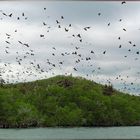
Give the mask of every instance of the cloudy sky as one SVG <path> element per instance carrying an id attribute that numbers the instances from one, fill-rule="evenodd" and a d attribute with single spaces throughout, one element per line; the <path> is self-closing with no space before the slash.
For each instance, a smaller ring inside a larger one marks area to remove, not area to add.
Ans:
<path id="1" fill-rule="evenodd" d="M 114 87 L 123 91 L 133 94 L 140 94 L 140 57 L 139 53 L 140 49 L 140 2 L 128 2 L 122 5 L 121 2 L 90 2 L 83 1 L 79 2 L 69 1 L 57 1 L 53 2 L 49 1 L 44 1 L 40 2 L 34 1 L 27 2 L 27 1 L 22 2 L 14 1 L 9 2 L 7 1 L 0 1 L 0 57 L 0 70 L 1 78 L 5 79 L 8 82 L 17 82 L 28 81 L 45 78 L 56 75 L 62 74 L 78 76 L 82 76 L 103 84 L 110 82 L 112 83 Z M 90 27 L 90 29 L 84 30 L 85 27 Z M 80 33 L 80 37 L 76 36 Z M 39 36 L 43 34 L 43 38 Z"/>

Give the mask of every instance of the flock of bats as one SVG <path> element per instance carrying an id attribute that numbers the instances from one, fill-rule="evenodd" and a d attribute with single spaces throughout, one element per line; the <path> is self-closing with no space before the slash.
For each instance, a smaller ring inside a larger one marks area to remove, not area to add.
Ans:
<path id="1" fill-rule="evenodd" d="M 13 62 L 4 62 L 1 58 L 0 61 L 1 62 L 0 69 L 0 76 L 1 78 L 6 77 L 4 79 L 6 83 L 16 82 L 23 81 L 21 82 L 26 82 L 28 78 L 32 76 L 37 78 L 38 79 L 39 75 L 43 76 L 39 78 L 47 78 L 48 73 L 51 73 L 51 75 L 56 75 L 58 74 L 54 71 L 60 69 L 58 70 L 62 73 L 66 75 L 73 74 L 73 72 L 79 74 L 80 76 L 80 73 L 84 73 L 86 77 L 90 78 L 92 74 L 95 75 L 100 75 L 100 71 L 103 71 L 103 68 L 101 66 L 95 67 L 95 65 L 91 63 L 96 53 L 94 50 L 94 46 L 91 50 L 90 49 L 87 55 L 80 53 L 80 51 L 82 44 L 86 42 L 85 41 L 83 37 L 83 34 L 79 32 L 71 34 L 70 30 L 74 27 L 72 23 L 69 23 L 66 27 L 62 24 L 65 19 L 64 15 L 60 15 L 54 22 L 55 27 L 59 30 L 60 28 L 63 32 L 67 33 L 67 37 L 71 39 L 71 43 L 72 49 L 65 48 L 69 51 L 64 51 L 60 52 L 59 47 L 55 46 L 52 46 L 50 52 L 51 57 L 47 58 L 47 56 L 43 63 L 43 64 L 37 60 L 36 56 L 37 52 L 35 50 L 36 48 L 31 47 L 31 46 L 28 42 L 24 42 L 23 40 L 16 40 L 17 46 L 19 46 L 23 48 L 22 52 L 17 48 L 15 59 L 14 63 L 20 67 L 22 67 L 22 69 L 16 70 L 11 67 L 12 63 Z M 128 84 L 127 80 L 131 76 L 127 75 L 126 74 L 126 78 L 123 77 L 125 76 L 120 74 L 116 76 L 114 80 L 120 80 L 123 86 L 120 90 L 132 91 L 135 90 L 139 91 L 138 86 L 136 88 L 134 81 L 132 81 Z M 13 52 L 11 52 L 13 44 L 12 45 L 13 34 L 6 32 L 5 33 L 5 55 L 9 55 Z M 15 17 L 13 13 L 7 13 L 2 10 L 0 10 L 0 17 L 2 21 L 6 18 L 14 18 L 15 21 Z M 46 22 L 45 21 L 41 21 L 42 23 L 41 28 L 42 26 L 48 35 L 51 31 L 52 27 Z M 22 20 L 28 21 L 29 18 L 26 14 L 26 12 L 22 12 L 16 19 L 18 21 Z M 131 53 L 132 50 L 138 46 L 132 41 L 134 40 L 128 40 L 128 43 L 131 47 L 127 51 Z M 71 62 L 72 70 L 70 73 L 68 68 L 68 72 L 64 71 L 64 67 L 68 66 L 69 62 L 66 61 L 71 59 L 72 63 Z M 87 33 L 91 28 L 92 30 L 92 26 L 86 26 L 81 29 L 81 30 Z M 43 40 L 44 39 L 48 40 L 47 39 L 46 34 L 43 33 L 38 35 L 38 38 Z M 135 56 L 135 61 L 139 60 L 139 51 L 135 51 L 136 58 Z M 108 50 L 104 50 L 99 54 L 104 56 L 108 54 Z M 83 71 L 88 68 L 88 66 L 91 71 L 91 73 L 89 72 L 85 73 Z M 103 13 L 101 12 L 100 12 L 96 14 L 101 18 Z M 110 78 L 109 78 L 105 81 L 111 84 L 112 82 Z M 14 34 L 18 34 L 18 29 L 14 29 Z M 117 36 L 116 40 L 122 40 L 121 36 Z M 42 10 L 46 13 L 47 12 L 47 8 L 43 8 Z M 127 32 L 127 28 L 122 28 L 122 31 Z M 111 25 L 111 24 L 110 21 L 107 25 L 108 29 Z M 124 20 L 119 18 L 118 22 L 122 22 Z M 76 40 L 78 43 L 74 44 L 72 40 Z M 127 3 L 124 1 L 120 3 L 123 5 Z M 118 47 L 120 50 L 122 47 L 121 43 Z M 126 58 L 129 56 L 125 55 L 122 57 Z M 140 71 L 135 72 L 139 75 Z M 93 78 L 94 80 L 94 75 Z"/>

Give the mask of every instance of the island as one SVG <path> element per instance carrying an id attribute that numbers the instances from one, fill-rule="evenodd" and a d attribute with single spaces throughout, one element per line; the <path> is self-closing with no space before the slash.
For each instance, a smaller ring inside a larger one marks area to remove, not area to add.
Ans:
<path id="1" fill-rule="evenodd" d="M 47 79 L 39 80 L 31 82 L 12 84 L 1 84 L 0 89 L 0 128 L 18 128 L 41 127 L 91 127 L 104 126 L 102 127 L 111 126 L 133 126 L 140 125 L 140 97 L 138 96 L 127 94 L 114 89 L 112 85 L 102 85 L 90 80 L 80 77 L 58 75 Z"/>

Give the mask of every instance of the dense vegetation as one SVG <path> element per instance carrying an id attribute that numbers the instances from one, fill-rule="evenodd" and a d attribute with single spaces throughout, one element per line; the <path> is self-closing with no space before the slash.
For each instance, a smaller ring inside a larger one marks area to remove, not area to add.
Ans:
<path id="1" fill-rule="evenodd" d="M 35 127 L 66 126 L 106 126 L 135 125 L 140 125 L 140 97 L 130 95 L 119 92 L 113 89 L 111 85 L 109 86 L 106 85 L 104 86 L 88 80 L 78 77 L 75 78 L 71 76 L 57 76 L 45 80 L 41 80 L 33 82 L 16 84 L 5 85 L 1 84 L 0 91 L 0 127 L 4 128 L 15 127 Z"/>

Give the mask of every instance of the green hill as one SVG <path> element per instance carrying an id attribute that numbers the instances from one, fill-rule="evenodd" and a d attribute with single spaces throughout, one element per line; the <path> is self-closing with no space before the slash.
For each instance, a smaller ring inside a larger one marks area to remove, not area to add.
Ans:
<path id="1" fill-rule="evenodd" d="M 5 85 L 1 85 L 0 90 L 0 128 L 21 127 L 36 127 L 65 126 L 63 127 L 72 126 L 115 126 L 140 125 L 140 97 L 122 93 L 112 88 L 112 86 L 105 86 L 95 83 L 95 82 L 78 77 L 75 78 L 71 76 L 56 76 L 48 79 L 25 83 Z"/>

